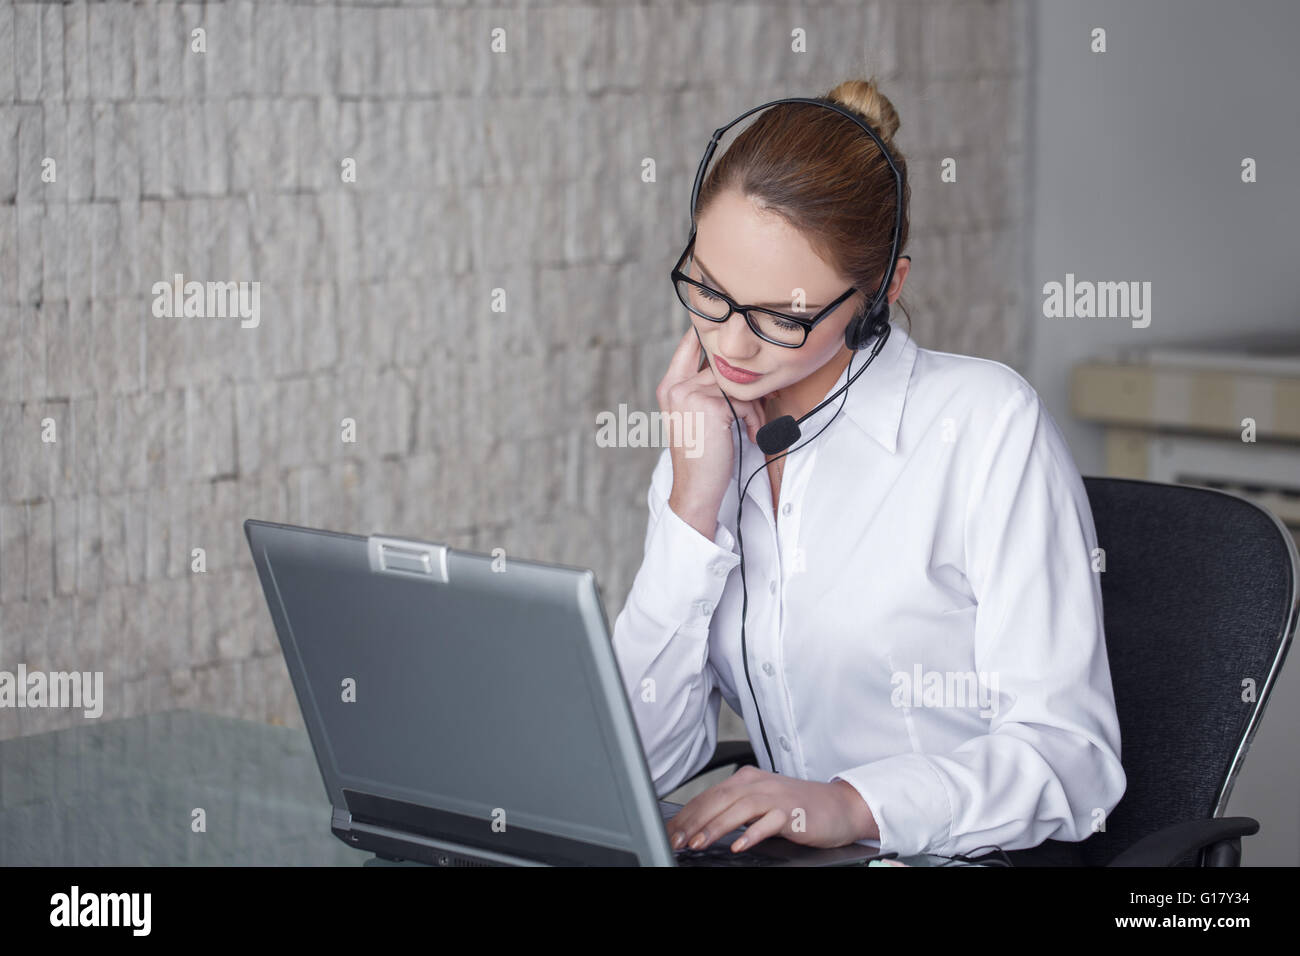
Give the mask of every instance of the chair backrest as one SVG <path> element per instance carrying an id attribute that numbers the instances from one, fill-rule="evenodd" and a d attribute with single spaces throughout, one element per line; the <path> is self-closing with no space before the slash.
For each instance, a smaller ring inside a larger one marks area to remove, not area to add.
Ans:
<path id="1" fill-rule="evenodd" d="M 1121 757 L 1127 778 L 1126 792 L 1105 823 L 1105 829 L 1076 844 L 1048 840 L 1042 847 L 1008 853 L 1014 863 L 1104 865 L 1143 836 L 1178 822 L 1221 815 L 1288 649 L 1297 624 L 1297 548 L 1290 532 L 1269 512 L 1239 496 L 1205 487 L 1116 478 L 1084 477 L 1104 562 L 1101 580 L 1106 642 L 1121 734 Z M 1190 853 L 1178 865 L 1197 865 L 1198 855 Z"/>

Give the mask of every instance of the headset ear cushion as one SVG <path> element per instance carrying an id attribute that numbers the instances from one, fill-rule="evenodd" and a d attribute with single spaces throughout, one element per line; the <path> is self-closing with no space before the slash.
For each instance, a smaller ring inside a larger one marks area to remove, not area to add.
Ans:
<path id="1" fill-rule="evenodd" d="M 853 318 L 846 327 L 844 333 L 845 345 L 849 350 L 854 351 L 859 350 L 861 338 L 860 331 L 865 322 L 865 317 L 859 316 Z"/>
<path id="2" fill-rule="evenodd" d="M 848 348 L 855 351 L 864 347 L 867 342 L 883 333 L 888 324 L 890 313 L 890 307 L 888 301 L 882 301 L 875 311 L 868 315 L 863 315 L 856 317 L 845 327 L 845 343 Z"/>
<path id="3" fill-rule="evenodd" d="M 872 335 L 878 335 L 883 333 L 889 321 L 890 315 L 890 306 L 887 300 L 883 300 L 877 312 L 875 321 L 873 327 Z"/>

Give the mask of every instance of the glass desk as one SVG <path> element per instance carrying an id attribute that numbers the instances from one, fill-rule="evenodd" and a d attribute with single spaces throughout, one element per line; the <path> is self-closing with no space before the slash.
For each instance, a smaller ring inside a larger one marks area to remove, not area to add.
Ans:
<path id="1" fill-rule="evenodd" d="M 190 711 L 177 710 L 112 721 L 94 721 L 66 730 L 0 741 L 0 866 L 225 866 L 272 865 L 353 866 L 384 863 L 367 852 L 347 847 L 329 831 L 330 806 L 306 731 Z M 939 857 L 904 857 L 909 866 L 931 866 L 946 862 Z M 205 832 L 195 832 L 196 808 L 203 811 Z"/>

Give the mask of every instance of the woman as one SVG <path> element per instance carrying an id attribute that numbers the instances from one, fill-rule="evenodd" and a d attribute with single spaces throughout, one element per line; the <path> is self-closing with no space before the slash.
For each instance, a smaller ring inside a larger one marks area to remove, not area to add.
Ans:
<path id="1" fill-rule="evenodd" d="M 677 282 L 690 321 L 656 393 L 662 412 L 702 423 L 690 448 L 672 441 L 652 474 L 643 562 L 614 628 L 613 641 L 657 793 L 666 795 L 697 772 L 714 752 L 721 699 L 742 715 L 762 768 L 745 768 L 690 800 L 668 824 L 672 846 L 699 848 L 746 824 L 737 852 L 775 835 L 810 846 L 877 845 L 885 852 L 955 855 L 990 846 L 1013 849 L 1087 838 L 1122 797 L 1126 784 L 1104 636 L 1095 529 L 1080 474 L 1056 425 L 1022 376 L 999 362 L 922 349 L 892 320 L 878 355 L 843 395 L 801 424 L 802 439 L 743 488 L 749 506 L 735 524 L 742 477 L 763 467 L 757 429 L 784 414 L 798 419 L 838 390 L 865 361 L 845 346 L 844 329 L 884 280 L 893 239 L 896 181 L 877 145 L 851 120 L 819 105 L 779 104 L 760 114 L 718 161 L 698 193 L 695 236 L 678 269 L 695 284 Z M 826 95 L 872 125 L 905 175 L 905 163 L 891 142 L 899 116 L 873 82 L 849 81 Z M 716 310 L 718 300 L 811 317 L 855 289 L 805 334 L 771 317 L 753 327 L 738 311 Z M 897 301 L 911 264 L 900 255 L 886 297 Z M 741 605 L 746 604 L 746 662 L 741 655 Z M 906 190 L 898 251 L 906 245 Z"/>

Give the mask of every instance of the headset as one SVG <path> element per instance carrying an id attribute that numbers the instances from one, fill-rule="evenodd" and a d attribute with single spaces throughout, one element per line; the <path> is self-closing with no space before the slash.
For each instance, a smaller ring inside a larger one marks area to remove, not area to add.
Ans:
<path id="1" fill-rule="evenodd" d="M 895 177 L 895 216 L 888 267 L 884 278 L 868 306 L 851 320 L 845 330 L 845 346 L 856 353 L 874 338 L 875 344 L 865 364 L 834 393 L 797 421 L 788 414 L 763 425 L 756 434 L 757 443 L 766 455 L 778 455 L 773 462 L 789 454 L 791 445 L 801 437 L 799 425 L 844 393 L 840 406 L 831 418 L 805 445 L 821 434 L 842 411 L 848 387 L 866 370 L 888 339 L 890 332 L 887 292 L 894 274 L 902 228 L 904 192 L 904 176 L 882 139 L 868 124 L 848 109 L 825 98 L 792 97 L 773 100 L 750 109 L 715 131 L 697 171 L 691 196 L 691 239 L 696 233 L 696 203 L 708 164 L 725 132 L 737 123 L 756 112 L 783 103 L 805 103 L 832 109 L 851 120 L 873 139 Z M 737 485 L 739 493 L 736 534 L 740 550 L 740 569 L 742 582 L 741 647 L 744 671 L 758 717 L 762 739 L 772 773 L 777 771 L 750 675 L 745 633 L 747 602 L 741 520 L 745 495 L 750 481 L 771 462 L 759 466 L 741 487 L 743 440 L 737 452 Z M 743 428 L 728 395 L 723 395 L 732 411 L 739 432 Z M 707 363 L 707 354 L 701 341 L 701 356 Z"/>

